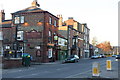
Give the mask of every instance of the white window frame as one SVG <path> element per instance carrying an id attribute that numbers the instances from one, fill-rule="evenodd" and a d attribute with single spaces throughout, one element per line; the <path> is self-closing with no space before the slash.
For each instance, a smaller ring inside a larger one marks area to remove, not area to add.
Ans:
<path id="1" fill-rule="evenodd" d="M 55 19 L 54 21 L 54 25 L 56 28 L 57 25 L 57 21 Z"/>
<path id="2" fill-rule="evenodd" d="M 17 34 L 17 40 L 23 41 L 23 40 L 24 34 L 23 36 L 24 32 L 25 31 L 18 31 Z"/>
<path id="3" fill-rule="evenodd" d="M 21 18 L 20 21 L 22 23 L 26 22 L 25 21 L 25 17 L 23 16 L 19 17 Z"/>
<path id="4" fill-rule="evenodd" d="M 52 36 L 52 33 L 49 29 L 49 36 Z"/>
<path id="5" fill-rule="evenodd" d="M 52 52 L 53 52 L 52 48 L 50 49 L 48 49 L 48 58 L 51 58 L 52 56 Z"/>
<path id="6" fill-rule="evenodd" d="M 19 24 L 20 22 L 20 17 L 15 17 L 15 21 L 14 24 Z"/>
<path id="7" fill-rule="evenodd" d="M 53 18 L 49 17 L 49 24 L 52 24 L 52 19 Z"/>

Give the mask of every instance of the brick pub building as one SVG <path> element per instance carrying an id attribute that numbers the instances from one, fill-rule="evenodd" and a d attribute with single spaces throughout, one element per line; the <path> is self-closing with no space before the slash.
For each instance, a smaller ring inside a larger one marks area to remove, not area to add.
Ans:
<path id="1" fill-rule="evenodd" d="M 12 13 L 11 27 L 17 27 L 17 37 L 18 45 L 17 52 L 30 53 L 35 61 L 42 62 L 46 62 L 53 61 L 57 60 L 58 54 L 57 48 L 58 44 L 58 20 L 59 18 L 47 11 L 43 10 L 40 8 L 38 7 L 40 6 L 37 2 L 37 0 L 34 0 L 31 6 L 25 9 Z M 12 47 L 10 48 L 14 50 L 14 46 L 10 46 Z M 17 57 L 20 57 L 20 54 L 17 54 Z M 14 33 L 11 35 L 15 35 L 15 31 Z M 13 45 L 14 45 L 14 43 L 10 43 Z M 13 36 L 12 38 L 14 39 Z"/>

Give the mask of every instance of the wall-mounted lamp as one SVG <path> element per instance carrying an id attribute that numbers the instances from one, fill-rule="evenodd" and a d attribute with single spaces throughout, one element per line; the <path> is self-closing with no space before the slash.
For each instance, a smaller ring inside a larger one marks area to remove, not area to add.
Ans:
<path id="1" fill-rule="evenodd" d="M 41 26 L 43 24 L 43 20 L 39 20 L 37 23 L 37 25 Z"/>
<path id="2" fill-rule="evenodd" d="M 36 23 L 40 26 L 44 23 L 41 22 Z"/>
<path id="3" fill-rule="evenodd" d="M 26 22 L 22 25 L 26 26 L 30 25 Z"/>

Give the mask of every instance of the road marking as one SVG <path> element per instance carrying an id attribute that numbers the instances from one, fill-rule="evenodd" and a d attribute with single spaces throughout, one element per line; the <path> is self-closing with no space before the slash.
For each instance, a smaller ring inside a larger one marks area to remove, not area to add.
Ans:
<path id="1" fill-rule="evenodd" d="M 55 69 L 58 70 L 62 70 L 60 69 Z"/>
<path id="2" fill-rule="evenodd" d="M 6 70 L 3 71 L 2 70 L 3 74 L 12 73 L 24 71 L 33 70 L 36 68 L 28 68 L 30 69 L 26 69 L 14 70 L 10 70 L 12 71 Z"/>
<path id="3" fill-rule="evenodd" d="M 33 75 L 38 75 L 40 73 L 36 73 L 34 74 L 30 74 Z"/>
<path id="4" fill-rule="evenodd" d="M 44 73 L 51 73 L 48 71 L 44 71 Z"/>
<path id="5" fill-rule="evenodd" d="M 26 76 L 17 76 L 19 77 L 14 77 L 17 78 L 22 78 Z"/>
<path id="6" fill-rule="evenodd" d="M 18 70 L 21 71 L 23 70 Z"/>
<path id="7" fill-rule="evenodd" d="M 90 72 L 92 72 L 92 70 L 90 68 L 89 70 L 84 72 L 73 75 L 71 75 L 65 78 L 70 78 L 83 74 Z M 103 61 L 102 61 L 98 63 L 100 63 L 100 65 L 104 65 L 107 64 Z M 116 61 L 112 60 L 110 60 L 114 62 Z"/>
<path id="8" fill-rule="evenodd" d="M 16 78 L 25 78 L 23 77 L 27 78 L 27 76 L 31 76 L 32 74 L 32 76 L 40 74 L 39 72 L 37 73 L 35 73 L 26 75 L 15 77 Z M 46 71 L 42 72 L 45 73 L 50 73 L 52 72 Z"/>
<path id="9" fill-rule="evenodd" d="M 70 76 L 64 78 L 70 78 L 83 74 L 90 72 L 92 71 L 90 70 L 80 73 L 74 75 L 70 75 Z"/>

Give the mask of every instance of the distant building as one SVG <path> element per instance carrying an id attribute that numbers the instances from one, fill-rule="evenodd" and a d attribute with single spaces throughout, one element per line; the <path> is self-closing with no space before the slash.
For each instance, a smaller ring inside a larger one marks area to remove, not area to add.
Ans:
<path id="1" fill-rule="evenodd" d="M 4 55 L 3 54 L 3 42 L 2 44 L 3 40 L 3 36 L 2 27 L 0 30 L 0 56 Z"/>
<path id="2" fill-rule="evenodd" d="M 72 17 L 69 17 L 68 20 L 67 20 L 63 22 L 62 19 L 63 19 L 61 15 L 58 15 L 59 21 L 59 33 L 65 37 L 66 39 L 67 37 L 68 43 L 67 41 L 68 45 L 68 55 L 77 54 L 80 58 L 84 58 L 84 48 L 83 44 L 84 40 L 84 32 L 82 32 L 82 26 L 79 22 L 75 21 Z"/>
<path id="3" fill-rule="evenodd" d="M 89 46 L 90 42 L 89 44 L 89 38 L 90 30 L 85 22 L 83 25 L 82 23 L 82 32 L 84 33 L 83 37 L 84 35 L 84 43 L 83 41 L 84 47 L 84 57 L 87 58 L 90 56 L 89 53 Z"/>
<path id="4" fill-rule="evenodd" d="M 58 35 L 58 46 L 59 44 L 58 52 L 59 56 L 58 57 L 59 60 L 65 60 L 63 59 L 67 58 L 68 54 L 67 53 L 67 39 L 60 35 Z"/>
<path id="5" fill-rule="evenodd" d="M 117 55 L 120 54 L 120 46 L 113 46 L 112 54 L 115 55 L 113 54 Z"/>
<path id="6" fill-rule="evenodd" d="M 4 54 L 7 58 L 8 57 L 7 53 L 11 50 L 13 49 L 13 44 L 12 43 L 14 42 L 14 38 L 15 34 L 14 36 L 15 32 L 15 27 L 12 27 L 11 22 L 12 24 L 12 20 L 5 20 L 5 14 L 4 10 L 1 10 L 0 15 L 0 40 L 1 44 L 0 45 L 1 45 L 0 49 L 2 56 L 4 52 Z"/>

